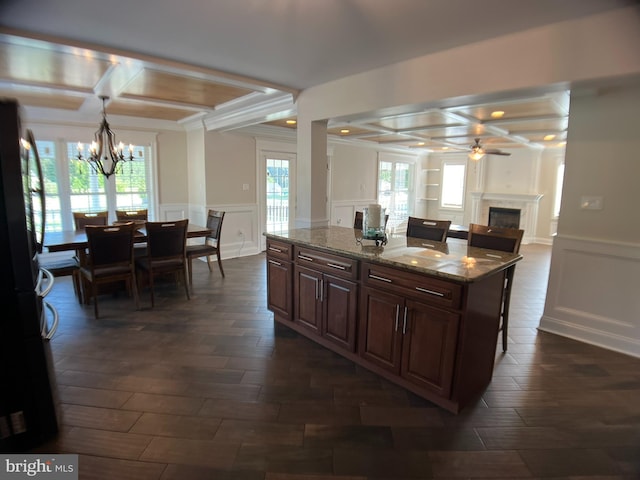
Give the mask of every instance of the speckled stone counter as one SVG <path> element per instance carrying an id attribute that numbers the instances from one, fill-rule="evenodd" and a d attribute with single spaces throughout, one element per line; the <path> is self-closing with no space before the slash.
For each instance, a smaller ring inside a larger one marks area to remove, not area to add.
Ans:
<path id="1" fill-rule="evenodd" d="M 310 247 L 360 260 L 365 260 L 407 270 L 415 271 L 464 283 L 473 282 L 511 266 L 522 258 L 520 255 L 477 248 L 467 246 L 466 240 L 452 239 L 445 243 L 406 237 L 399 234 L 389 235 L 385 245 L 376 246 L 375 241 L 361 238 L 361 231 L 346 227 L 330 226 L 326 227 L 295 229 L 280 233 L 265 233 L 266 238 L 279 239 L 300 246 Z"/>

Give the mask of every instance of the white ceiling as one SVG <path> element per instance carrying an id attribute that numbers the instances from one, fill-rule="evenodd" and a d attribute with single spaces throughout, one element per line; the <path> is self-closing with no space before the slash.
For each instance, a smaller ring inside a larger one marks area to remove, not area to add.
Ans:
<path id="1" fill-rule="evenodd" d="M 193 119 L 204 119 L 207 128 L 240 127 L 275 119 L 274 125 L 295 114 L 294 93 L 305 88 L 414 57 L 522 30 L 627 6 L 634 0 L 155 0 L 147 2 L 131 0 L 0 0 L 0 96 L 15 96 L 25 106 L 54 112 L 53 117 L 63 120 L 96 121 L 101 105 L 96 95 L 109 94 L 108 113 L 124 118 L 186 123 Z M 435 151 L 467 149 L 475 136 L 489 147 L 547 146 L 567 139 L 568 92 L 538 92 L 526 98 L 505 96 L 498 99 L 479 99 L 471 104 L 453 104 L 425 111 L 424 106 L 402 106 L 402 111 L 375 115 L 365 112 L 359 118 L 329 119 L 330 134 L 358 141 Z M 269 105 L 271 114 L 232 124 L 223 122 L 239 118 L 238 111 L 259 104 Z M 505 118 L 491 119 L 490 112 L 504 109 Z M 345 125 L 351 130 L 347 135 L 339 132 Z M 553 140 L 542 139 L 552 133 Z"/>
<path id="2" fill-rule="evenodd" d="M 147 2 L 130 0 L 2 0 L 0 4 L 0 26 L 123 50 L 233 73 L 297 89 L 301 89 L 392 63 L 520 30 L 600 12 L 630 4 L 629 0 L 284 0 L 157 0 Z"/>

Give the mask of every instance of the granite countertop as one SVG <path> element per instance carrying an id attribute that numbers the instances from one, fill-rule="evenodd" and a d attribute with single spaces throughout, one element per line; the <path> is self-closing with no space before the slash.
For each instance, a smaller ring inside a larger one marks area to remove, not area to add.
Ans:
<path id="1" fill-rule="evenodd" d="M 335 226 L 294 229 L 276 233 L 264 233 L 267 238 L 286 241 L 295 245 L 310 247 L 351 258 L 390 266 L 423 273 L 465 283 L 476 281 L 508 267 L 522 259 L 521 255 L 472 247 L 468 247 L 466 240 L 450 239 L 443 243 L 407 237 L 403 234 L 389 234 L 385 245 L 376 246 L 375 241 L 362 238 L 362 231 L 350 228 Z"/>

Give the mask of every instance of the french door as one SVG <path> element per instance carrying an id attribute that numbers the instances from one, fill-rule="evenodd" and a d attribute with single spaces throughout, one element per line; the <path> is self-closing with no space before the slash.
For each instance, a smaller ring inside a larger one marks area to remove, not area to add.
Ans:
<path id="1" fill-rule="evenodd" d="M 261 204 L 262 216 L 262 232 L 282 232 L 290 229 L 290 222 L 293 217 L 292 210 L 294 204 L 295 160 L 295 154 L 279 152 L 263 152 L 261 156 L 262 184 Z M 262 235 L 261 244 L 263 250 L 266 245 Z"/>

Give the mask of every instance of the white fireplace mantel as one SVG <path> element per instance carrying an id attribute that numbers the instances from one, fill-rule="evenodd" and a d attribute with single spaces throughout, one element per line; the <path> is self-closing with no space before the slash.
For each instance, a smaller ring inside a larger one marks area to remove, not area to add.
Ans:
<path id="1" fill-rule="evenodd" d="M 489 207 L 497 207 L 519 209 L 521 210 L 520 221 L 520 228 L 524 230 L 523 243 L 529 243 L 535 239 L 536 228 L 538 213 L 538 206 L 543 194 L 523 194 L 501 193 L 479 192 L 471 192 L 472 200 L 472 218 L 471 223 L 488 224 Z"/>

